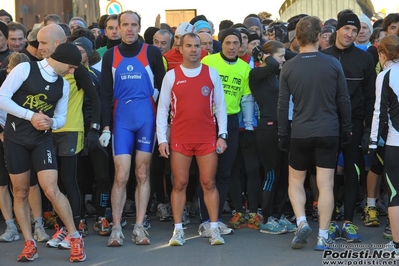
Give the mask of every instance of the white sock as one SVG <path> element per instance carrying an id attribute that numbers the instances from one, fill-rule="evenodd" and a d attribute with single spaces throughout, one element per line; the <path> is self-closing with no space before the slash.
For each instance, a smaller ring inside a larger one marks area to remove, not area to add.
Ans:
<path id="1" fill-rule="evenodd" d="M 15 228 L 16 230 L 16 226 L 14 220 L 15 219 L 12 219 L 5 221 L 8 228 Z"/>
<path id="2" fill-rule="evenodd" d="M 302 221 L 306 221 L 304 222 L 308 221 L 306 220 L 306 216 L 301 216 L 296 218 L 296 223 L 298 227 Z"/>
<path id="3" fill-rule="evenodd" d="M 175 223 L 174 226 L 175 229 L 183 229 L 183 227 L 182 223 Z"/>
<path id="4" fill-rule="evenodd" d="M 367 197 L 367 206 L 370 207 L 375 207 L 376 205 L 376 198 L 371 198 Z"/>
<path id="5" fill-rule="evenodd" d="M 43 226 L 43 218 L 41 217 L 36 217 L 35 219 L 34 217 L 35 223 L 35 227 L 38 227 L 36 226 L 41 227 Z"/>
<path id="6" fill-rule="evenodd" d="M 328 230 L 325 230 L 319 229 L 318 236 L 320 237 L 324 237 L 322 238 L 328 239 Z"/>
<path id="7" fill-rule="evenodd" d="M 211 229 L 216 228 L 218 228 L 218 222 L 210 222 L 210 227 Z"/>
<path id="8" fill-rule="evenodd" d="M 79 232 L 77 231 L 73 232 L 75 233 L 69 235 L 71 239 L 72 238 L 80 238 L 81 236 Z"/>

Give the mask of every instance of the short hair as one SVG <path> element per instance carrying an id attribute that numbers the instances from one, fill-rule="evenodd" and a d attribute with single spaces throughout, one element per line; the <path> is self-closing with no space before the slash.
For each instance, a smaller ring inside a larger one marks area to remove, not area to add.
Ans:
<path id="1" fill-rule="evenodd" d="M 118 15 L 116 14 L 111 14 L 113 15 L 109 15 L 106 19 L 104 25 L 104 30 L 107 26 L 107 24 L 109 20 L 117 20 L 118 22 Z"/>
<path id="2" fill-rule="evenodd" d="M 101 16 L 98 23 L 100 28 L 101 29 L 105 29 L 106 25 L 106 19 L 107 19 L 109 15 L 107 14 L 105 14 Z"/>
<path id="3" fill-rule="evenodd" d="M 382 25 L 382 29 L 385 31 L 387 31 L 389 26 L 393 23 L 395 23 L 399 21 L 399 13 L 389 13 L 383 20 Z"/>
<path id="4" fill-rule="evenodd" d="M 58 24 L 64 31 L 64 32 L 66 36 L 70 36 L 71 35 L 71 31 L 68 24 L 64 23 L 60 23 L 62 24 Z"/>
<path id="5" fill-rule="evenodd" d="M 303 17 L 298 23 L 296 27 L 296 37 L 300 46 L 305 46 L 311 44 L 317 43 L 319 40 L 319 35 L 321 31 L 321 22 L 319 18 L 315 16 L 306 16 L 308 17 Z"/>
<path id="6" fill-rule="evenodd" d="M 173 39 L 173 34 L 169 31 L 165 29 L 160 29 L 154 33 L 157 34 L 157 33 L 163 35 L 168 35 L 170 37 L 170 41 L 174 40 Z"/>
<path id="7" fill-rule="evenodd" d="M 8 66 L 10 70 L 14 68 L 14 67 L 20 63 L 25 62 L 29 62 L 30 60 L 28 56 L 26 54 L 17 52 L 12 52 L 9 57 L 9 61 Z"/>
<path id="8" fill-rule="evenodd" d="M 22 31 L 25 38 L 26 38 L 27 32 L 27 31 L 26 27 L 22 24 L 18 22 L 11 22 L 7 24 L 9 32 L 12 31 L 20 30 Z"/>
<path id="9" fill-rule="evenodd" d="M 129 10 L 125 10 L 127 11 L 124 11 L 118 15 L 118 25 L 120 25 L 121 20 L 121 16 L 124 14 L 135 14 L 138 18 L 138 23 L 140 27 L 141 25 L 141 16 L 135 11 Z"/>
<path id="10" fill-rule="evenodd" d="M 233 24 L 234 26 L 234 22 L 230 20 L 222 20 L 219 24 L 219 31 L 225 29 L 230 28 Z"/>
<path id="11" fill-rule="evenodd" d="M 268 54 L 272 55 L 277 52 L 279 48 L 285 48 L 284 44 L 281 42 L 273 40 L 269 40 L 263 44 L 262 49 L 266 54 Z"/>
<path id="12" fill-rule="evenodd" d="M 72 42 L 76 40 L 76 39 L 81 37 L 85 37 L 91 41 L 93 45 L 92 47 L 95 47 L 95 37 L 93 33 L 87 28 L 80 28 L 75 30 L 74 30 L 72 34 L 67 38 L 67 42 Z"/>
<path id="13" fill-rule="evenodd" d="M 168 31 L 172 34 L 172 38 L 174 34 L 174 31 L 170 25 L 166 23 L 160 23 L 160 29 L 163 29 Z"/>
<path id="14" fill-rule="evenodd" d="M 371 44 L 374 44 L 375 41 L 379 39 L 380 33 L 381 32 L 383 31 L 382 27 L 377 27 L 373 29 L 373 33 L 371 35 L 369 39 Z"/>
<path id="15" fill-rule="evenodd" d="M 384 54 L 387 58 L 389 60 L 399 59 L 399 37 L 395 35 L 386 35 L 380 42 L 378 48 L 378 52 L 380 52 Z"/>
<path id="16" fill-rule="evenodd" d="M 184 42 L 184 40 L 186 37 L 187 36 L 194 38 L 197 38 L 201 44 L 201 40 L 199 36 L 195 33 L 190 32 L 185 34 L 180 38 L 180 46 L 183 46 Z"/>
<path id="17" fill-rule="evenodd" d="M 52 21 L 56 23 L 57 24 L 61 24 L 62 22 L 62 20 L 60 16 L 56 14 L 49 14 L 45 16 L 44 21 L 43 20 L 44 25 L 47 25 L 47 22 Z"/>

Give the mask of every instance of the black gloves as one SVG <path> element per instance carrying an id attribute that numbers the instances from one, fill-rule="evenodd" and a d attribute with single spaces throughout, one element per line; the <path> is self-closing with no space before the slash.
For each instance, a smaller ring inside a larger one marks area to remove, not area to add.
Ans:
<path id="1" fill-rule="evenodd" d="M 99 143 L 99 131 L 95 129 L 91 128 L 88 133 L 87 136 L 87 147 L 89 152 L 93 150 L 98 147 Z"/>
<path id="2" fill-rule="evenodd" d="M 368 128 L 366 128 L 363 135 L 361 142 L 361 147 L 363 154 L 368 154 L 369 145 L 370 137 L 371 130 Z"/>
<path id="3" fill-rule="evenodd" d="M 352 132 L 343 131 L 341 134 L 341 148 L 343 148 L 349 144 L 351 143 L 352 139 Z"/>
<path id="4" fill-rule="evenodd" d="M 241 144 L 242 149 L 243 148 L 250 148 L 253 143 L 255 139 L 255 132 L 251 130 L 245 130 L 243 136 Z"/>
<path id="5" fill-rule="evenodd" d="M 257 46 L 253 48 L 252 55 L 254 59 L 255 62 L 262 62 L 263 60 L 264 51 L 263 51 L 261 46 Z"/>
<path id="6" fill-rule="evenodd" d="M 286 136 L 279 136 L 278 146 L 281 151 L 286 152 L 288 153 L 290 149 L 290 139 L 288 135 L 284 135 Z"/>

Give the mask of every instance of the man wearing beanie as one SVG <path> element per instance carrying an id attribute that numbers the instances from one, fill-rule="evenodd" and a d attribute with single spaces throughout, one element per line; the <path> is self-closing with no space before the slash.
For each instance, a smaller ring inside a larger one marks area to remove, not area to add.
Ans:
<path id="1" fill-rule="evenodd" d="M 84 66 L 79 62 L 73 76 L 72 74 L 64 75 L 70 86 L 66 121 L 64 127 L 53 131 L 53 140 L 57 153 L 57 159 L 60 163 L 59 172 L 59 177 L 64 187 L 71 206 L 74 223 L 82 235 L 87 235 L 87 223 L 81 215 L 82 202 L 81 189 L 77 181 L 78 161 L 78 156 L 83 149 L 85 144 L 84 133 L 84 122 L 82 110 L 83 101 L 85 96 L 90 99 L 92 110 L 90 129 L 87 135 L 87 147 L 90 152 L 98 146 L 100 124 L 101 106 L 100 98 Z M 47 58 L 57 56 L 57 58 L 70 56 L 67 51 L 63 54 L 57 53 L 58 47 L 66 42 L 66 36 L 64 30 L 57 24 L 50 24 L 40 29 L 37 35 L 37 39 L 39 43 L 38 49 L 43 58 Z M 55 237 L 47 242 L 47 246 L 52 247 L 57 247 L 70 248 L 72 243 L 65 237 L 69 233 L 74 233 L 61 227 L 62 237 Z M 74 254 L 73 247 L 71 249 L 71 256 L 75 259 L 79 259 L 79 254 Z M 77 49 L 75 45 L 68 43 L 61 47 L 73 47 Z M 81 61 L 81 55 L 78 59 Z"/>
<path id="2" fill-rule="evenodd" d="M 330 228 L 336 228 L 330 234 L 333 239 L 340 237 L 348 242 L 360 242 L 361 238 L 357 232 L 358 227 L 353 224 L 353 218 L 358 197 L 359 185 L 356 165 L 361 169 L 364 162 L 362 151 L 359 147 L 364 146 L 367 153 L 368 144 L 370 137 L 371 122 L 373 114 L 375 97 L 375 86 L 376 74 L 372 55 L 356 47 L 354 43 L 357 36 L 361 28 L 360 20 L 356 14 L 350 13 L 346 13 L 339 17 L 335 33 L 336 35 L 334 46 L 321 51 L 325 53 L 333 56 L 339 60 L 343 68 L 351 101 L 352 111 L 352 140 L 350 144 L 341 146 L 341 150 L 344 158 L 344 169 L 345 179 L 341 176 L 336 176 L 334 182 L 337 189 L 344 180 L 345 180 L 345 185 L 344 204 L 345 208 L 344 215 L 344 221 L 341 231 L 335 221 L 332 221 Z M 342 132 L 343 136 L 349 132 Z M 335 214 L 333 214 L 333 219 L 335 218 Z"/>
<path id="3" fill-rule="evenodd" d="M 27 38 L 28 42 L 28 43 L 27 47 L 20 51 L 23 53 L 27 55 L 29 57 L 30 61 L 38 61 L 42 59 L 42 57 L 38 50 L 39 42 L 38 44 L 37 38 L 37 34 L 41 28 L 41 27 L 34 29 L 29 33 L 29 34 Z"/>
<path id="4" fill-rule="evenodd" d="M 202 63 L 216 69 L 220 75 L 224 89 L 228 119 L 227 126 L 228 135 L 224 134 L 219 135 L 219 138 L 225 139 L 227 143 L 227 148 L 224 153 L 219 155 L 216 177 L 216 185 L 219 192 L 219 213 L 218 213 L 220 233 L 224 235 L 233 233 L 233 229 L 227 227 L 221 220 L 221 216 L 228 191 L 230 182 L 232 169 L 238 148 L 239 129 L 238 120 L 238 114 L 242 108 L 245 126 L 245 134 L 249 131 L 253 133 L 254 102 L 249 87 L 248 82 L 250 69 L 249 65 L 238 57 L 238 52 L 242 42 L 241 32 L 234 28 L 224 29 L 220 37 L 220 41 L 222 45 L 222 51 L 218 53 L 206 56 L 202 61 Z M 198 193 L 201 195 L 199 199 L 200 205 L 201 223 L 199 227 L 199 232 L 202 237 L 210 237 L 211 231 L 209 216 L 203 198 L 202 193 Z"/>
<path id="5" fill-rule="evenodd" d="M 360 30 L 356 39 L 355 45 L 359 48 L 365 51 L 366 51 L 369 46 L 371 46 L 370 39 L 370 37 L 373 32 L 373 27 L 371 23 L 371 20 L 364 14 L 362 14 L 357 17 L 359 17 L 360 25 L 361 25 Z"/>
<path id="6" fill-rule="evenodd" d="M 2 62 L 13 52 L 9 49 L 7 41 L 8 37 L 8 26 L 4 23 L 0 23 L 0 67 L 4 67 L 2 66 Z"/>
<path id="7" fill-rule="evenodd" d="M 29 190 L 30 171 L 32 166 L 36 170 L 39 183 L 54 208 L 70 233 L 70 243 L 71 247 L 70 262 L 84 261 L 86 257 L 83 240 L 74 224 L 70 204 L 65 196 L 60 192 L 57 182 L 57 161 L 52 136 L 52 131 L 63 127 L 66 121 L 69 92 L 69 83 L 61 77 L 74 73 L 81 60 L 80 51 L 72 44 L 67 43 L 59 45 L 50 58 L 37 62 L 26 62 L 18 64 L 10 73 L 0 89 L 0 103 L 2 110 L 8 114 L 6 121 L 4 139 L 5 158 L 14 190 L 14 210 L 25 239 L 23 252 L 18 257 L 18 262 L 32 261 L 38 257 L 36 243 L 33 239 L 30 222 L 30 214 L 27 198 Z M 40 104 L 27 104 L 32 95 L 40 95 Z"/>
<path id="8" fill-rule="evenodd" d="M 241 35 L 241 45 L 238 51 L 238 56 L 243 60 L 248 63 L 250 62 L 251 58 L 250 54 L 247 54 L 248 44 L 248 40 L 250 33 L 248 29 L 244 24 L 238 23 L 233 25 L 230 27 L 239 31 Z M 220 35 L 219 40 L 221 43 L 221 41 L 223 34 L 224 29 L 223 31 L 219 33 Z"/>
<path id="9" fill-rule="evenodd" d="M 13 21 L 13 19 L 11 15 L 12 14 L 9 14 L 6 10 L 2 9 L 0 11 L 0 22 L 2 22 L 6 24 L 7 24 Z"/>
<path id="10" fill-rule="evenodd" d="M 257 32 L 259 38 L 262 38 L 262 25 L 260 19 L 257 17 L 252 16 L 245 18 L 243 24 L 250 30 Z"/>

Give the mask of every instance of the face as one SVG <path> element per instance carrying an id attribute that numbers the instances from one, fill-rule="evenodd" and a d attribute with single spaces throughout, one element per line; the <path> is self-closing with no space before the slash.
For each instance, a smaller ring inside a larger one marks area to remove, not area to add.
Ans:
<path id="1" fill-rule="evenodd" d="M 7 40 L 1 30 L 0 32 L 0 51 L 4 51 L 7 50 L 8 47 Z"/>
<path id="2" fill-rule="evenodd" d="M 281 69 L 283 65 L 286 60 L 285 59 L 285 49 L 283 48 L 278 48 L 276 53 L 272 54 L 272 56 L 279 64 L 279 68 Z"/>
<path id="3" fill-rule="evenodd" d="M 246 34 L 242 33 L 241 32 L 242 42 L 241 46 L 240 46 L 238 51 L 238 55 L 241 56 L 245 55 L 247 53 L 248 45 L 248 36 Z"/>
<path id="4" fill-rule="evenodd" d="M 209 53 L 212 54 L 213 52 L 213 40 L 210 34 L 202 33 L 204 34 L 199 34 L 199 35 L 201 42 L 201 48 L 205 50 Z"/>
<path id="5" fill-rule="evenodd" d="M 200 29 L 196 32 L 198 33 L 202 33 L 203 32 L 211 34 L 210 30 L 207 28 L 203 28 L 201 29 Z"/>
<path id="6" fill-rule="evenodd" d="M 337 30 L 336 33 L 336 43 L 335 41 L 336 46 L 340 49 L 344 49 L 349 47 L 352 45 L 356 38 L 358 33 L 358 31 L 356 27 L 352 25 L 346 25 Z"/>
<path id="7" fill-rule="evenodd" d="M 0 21 L 6 24 L 7 24 L 12 21 L 10 19 L 8 16 L 0 16 Z"/>
<path id="8" fill-rule="evenodd" d="M 371 35 L 371 32 L 367 24 L 363 22 L 361 22 L 361 28 L 359 33 L 356 39 L 356 42 L 359 43 L 368 43 Z"/>
<path id="9" fill-rule="evenodd" d="M 332 33 L 329 32 L 321 34 L 319 41 L 319 43 L 321 50 L 324 50 L 330 47 L 329 42 L 330 37 Z"/>
<path id="10" fill-rule="evenodd" d="M 399 26 L 399 22 L 395 22 L 393 23 L 392 23 L 388 26 L 386 34 L 389 35 L 395 35 L 398 30 Z"/>
<path id="11" fill-rule="evenodd" d="M 110 20 L 112 19 L 108 20 L 107 25 L 104 31 L 105 35 L 108 39 L 113 40 L 118 40 L 121 38 L 118 25 L 118 20 Z"/>
<path id="12" fill-rule="evenodd" d="M 178 47 L 180 44 L 180 39 L 182 35 L 178 34 L 175 34 L 174 37 L 174 41 L 173 46 Z"/>
<path id="13" fill-rule="evenodd" d="M 274 30 L 272 29 L 267 31 L 268 40 L 275 40 Z"/>
<path id="14" fill-rule="evenodd" d="M 63 63 L 56 61 L 57 62 L 54 68 L 55 72 L 59 75 L 63 77 L 67 75 L 67 74 L 71 74 L 71 76 L 78 67 L 76 66 L 71 65 Z"/>
<path id="15" fill-rule="evenodd" d="M 381 30 L 379 34 L 379 37 L 376 41 L 375 39 L 375 43 L 379 44 L 379 42 L 380 42 L 382 38 L 386 36 L 386 33 L 385 32 Z"/>
<path id="16" fill-rule="evenodd" d="M 80 25 L 78 20 L 73 20 L 72 22 L 71 20 L 69 27 L 71 32 L 72 32 L 77 29 L 82 27 L 80 26 L 82 25 Z"/>
<path id="17" fill-rule="evenodd" d="M 382 52 L 377 53 L 379 54 L 379 61 L 382 67 L 383 65 L 383 68 L 385 64 L 387 60 L 387 59 L 384 53 Z"/>
<path id="18" fill-rule="evenodd" d="M 39 43 L 38 50 L 38 51 L 41 55 L 44 58 L 48 58 L 52 55 L 56 48 L 60 43 L 60 41 L 58 40 L 54 40 L 50 34 L 47 34 L 41 30 L 38 32 L 37 39 Z"/>
<path id="19" fill-rule="evenodd" d="M 255 31 L 258 35 L 259 36 L 261 36 L 261 29 L 257 26 L 252 26 L 248 29 L 251 31 Z"/>
<path id="20" fill-rule="evenodd" d="M 123 41 L 128 44 L 132 44 L 134 42 L 138 39 L 138 35 L 140 31 L 141 28 L 139 24 L 139 19 L 137 15 L 135 14 L 123 13 L 120 19 L 120 26 L 119 24 L 120 32 Z"/>
<path id="21" fill-rule="evenodd" d="M 228 35 L 224 40 L 222 44 L 222 52 L 225 57 L 229 59 L 234 59 L 237 57 L 239 48 L 240 48 L 240 42 L 238 37 L 234 35 Z"/>
<path id="22" fill-rule="evenodd" d="M 186 63 L 198 63 L 200 62 L 201 48 L 200 41 L 199 37 L 195 37 L 187 36 L 184 39 L 184 44 L 178 47 L 183 56 L 183 62 Z"/>
<path id="23" fill-rule="evenodd" d="M 95 37 L 96 39 L 101 33 L 101 32 L 99 28 L 95 28 L 91 29 L 91 31 Z"/>
<path id="24" fill-rule="evenodd" d="M 248 43 L 247 54 L 251 55 L 254 48 L 255 47 L 260 45 L 260 40 L 254 40 Z"/>
<path id="25" fill-rule="evenodd" d="M 88 56 L 85 50 L 81 46 L 77 45 L 77 47 L 81 53 L 82 57 L 82 61 L 81 61 L 83 65 L 87 65 L 86 64 L 88 61 Z"/>
<path id="26" fill-rule="evenodd" d="M 13 31 L 9 31 L 8 39 L 8 43 L 9 47 L 12 51 L 17 52 L 21 51 L 26 45 L 27 40 L 24 36 L 24 35 L 23 31 L 18 29 L 18 30 Z"/>
<path id="27" fill-rule="evenodd" d="M 157 32 L 157 33 L 154 34 L 153 41 L 153 45 L 159 48 L 163 54 L 169 51 L 170 49 L 170 36 L 167 34 L 161 34 Z"/>

